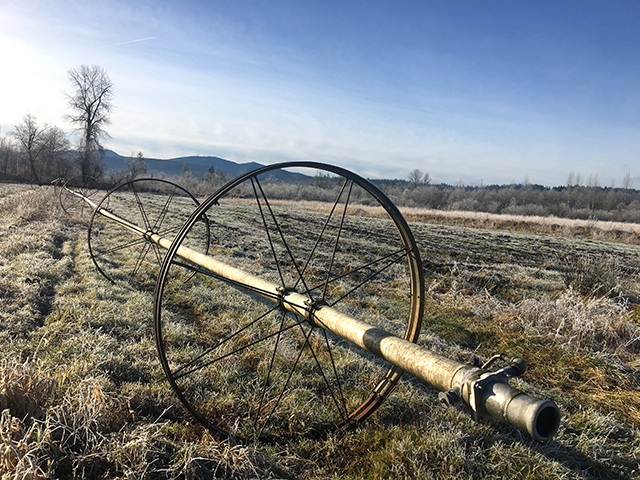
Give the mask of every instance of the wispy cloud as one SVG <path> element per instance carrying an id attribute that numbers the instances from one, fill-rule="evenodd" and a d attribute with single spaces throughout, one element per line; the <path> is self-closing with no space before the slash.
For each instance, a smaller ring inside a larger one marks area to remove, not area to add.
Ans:
<path id="1" fill-rule="evenodd" d="M 155 39 L 157 37 L 155 36 L 151 36 L 153 37 L 148 37 L 137 39 L 121 42 L 102 46 L 96 47 L 92 50 L 96 50 L 109 48 L 124 45 L 141 42 Z"/>

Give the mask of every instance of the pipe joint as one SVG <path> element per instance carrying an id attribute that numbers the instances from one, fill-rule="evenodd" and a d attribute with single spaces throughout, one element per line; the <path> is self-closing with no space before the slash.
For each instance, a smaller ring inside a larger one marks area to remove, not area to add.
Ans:
<path id="1" fill-rule="evenodd" d="M 493 418 L 526 431 L 535 440 L 544 441 L 553 437 L 559 428 L 560 420 L 560 411 L 555 402 L 548 400 L 540 400 L 532 397 L 508 384 L 505 370 L 486 374 L 471 382 L 470 389 L 469 404 L 476 420 L 483 418 Z"/>

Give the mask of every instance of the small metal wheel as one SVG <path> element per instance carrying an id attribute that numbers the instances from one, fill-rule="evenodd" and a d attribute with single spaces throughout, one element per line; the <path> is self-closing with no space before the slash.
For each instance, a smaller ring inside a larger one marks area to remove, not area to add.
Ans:
<path id="1" fill-rule="evenodd" d="M 87 209 L 92 208 L 81 198 L 71 193 L 68 189 L 79 193 L 85 197 L 95 201 L 105 195 L 107 189 L 101 181 L 93 177 L 81 178 L 83 177 L 76 177 L 69 179 L 60 179 L 57 183 L 59 200 L 61 207 L 66 214 L 71 215 L 78 210 L 82 214 Z"/>
<path id="2" fill-rule="evenodd" d="M 293 162 L 260 168 L 231 181 L 207 199 L 192 215 L 169 249 L 156 284 L 154 316 L 156 338 L 160 359 L 170 384 L 188 411 L 214 434 L 246 442 L 280 439 L 295 435 L 313 435 L 331 428 L 351 425 L 367 418 L 394 389 L 403 372 L 285 308 L 261 288 L 229 280 L 180 255 L 198 238 L 197 221 L 205 213 L 211 220 L 212 243 L 208 256 L 277 285 L 280 292 L 297 292 L 309 298 L 309 305 L 325 305 L 413 342 L 417 341 L 422 322 L 424 281 L 418 250 L 407 223 L 392 202 L 373 184 L 342 168 L 311 162 Z M 187 272 L 197 273 L 188 285 L 175 280 Z M 279 181 L 284 177 L 297 179 L 297 183 Z"/>
<path id="3" fill-rule="evenodd" d="M 199 205 L 198 200 L 184 188 L 172 182 L 158 179 L 143 178 L 130 181 L 116 187 L 104 196 L 93 213 L 88 231 L 90 255 L 99 272 L 112 283 L 128 284 L 137 288 L 153 289 L 166 250 L 150 240 L 150 234 L 158 234 L 172 242 L 182 226 Z M 201 252 L 207 253 L 210 239 L 208 219 L 203 215 L 194 222 L 194 238 L 196 233 L 200 236 L 193 247 Z M 140 232 L 103 215 L 104 211 L 111 213 L 135 225 Z M 181 277 L 185 281 L 192 275 Z"/>

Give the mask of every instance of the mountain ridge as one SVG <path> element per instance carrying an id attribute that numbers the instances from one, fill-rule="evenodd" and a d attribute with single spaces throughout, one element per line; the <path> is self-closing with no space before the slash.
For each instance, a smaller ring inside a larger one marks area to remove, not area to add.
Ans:
<path id="1" fill-rule="evenodd" d="M 265 165 L 255 162 L 238 163 L 215 156 L 185 156 L 166 159 L 149 158 L 145 157 L 148 172 L 159 172 L 164 173 L 170 176 L 178 176 L 181 174 L 185 161 L 189 170 L 194 177 L 203 177 L 209 168 L 213 167 L 223 172 L 234 175 L 238 175 L 242 173 L 252 171 Z M 105 172 L 119 170 L 128 168 L 127 162 L 133 160 L 134 157 L 121 155 L 114 151 L 109 149 L 105 149 L 103 158 Z M 296 173 L 279 170 L 273 173 L 276 178 L 292 178 L 301 175 Z"/>

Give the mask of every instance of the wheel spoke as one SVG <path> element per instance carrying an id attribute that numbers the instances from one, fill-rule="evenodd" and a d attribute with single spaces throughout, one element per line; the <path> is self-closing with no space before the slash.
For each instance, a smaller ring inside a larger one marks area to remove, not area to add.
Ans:
<path id="1" fill-rule="evenodd" d="M 297 273 L 298 278 L 302 281 L 304 287 L 307 294 L 310 298 L 312 297 L 309 289 L 302 275 L 298 265 L 293 254 L 289 245 L 285 238 L 279 223 L 264 192 L 260 183 L 257 178 L 258 177 L 254 177 L 257 185 L 261 192 L 262 196 L 269 211 L 272 219 L 274 223 L 285 248 L 290 259 Z"/>
<path id="2" fill-rule="evenodd" d="M 262 391 L 262 396 L 261 394 L 259 405 L 256 412 L 255 420 L 253 426 L 254 431 L 257 430 L 257 425 L 259 421 L 259 416 L 263 406 L 269 384 L 269 382 L 274 366 L 275 359 L 278 348 L 279 342 L 280 344 L 281 333 L 286 317 L 286 313 L 283 311 L 281 315 L 280 330 L 279 334 L 277 335 L 276 340 L 271 357 L 269 366 Z"/>
<path id="3" fill-rule="evenodd" d="M 300 360 L 302 354 L 305 348 L 305 346 L 309 345 L 309 338 L 313 330 L 313 326 L 305 336 L 305 340 L 302 346 L 299 350 L 295 361 L 291 367 L 289 373 L 285 382 L 276 401 L 267 418 L 264 422 L 257 436 L 257 438 L 261 437 L 264 431 L 264 429 L 268 424 L 271 418 L 275 412 L 286 391 L 293 374 L 297 367 Z M 304 322 L 298 322 L 297 326 L 298 325 Z"/>
<path id="4" fill-rule="evenodd" d="M 143 247 L 140 253 L 135 266 L 133 270 L 129 276 L 129 281 L 133 281 L 135 278 L 138 271 L 142 265 L 147 254 L 151 247 L 151 244 L 147 243 L 143 246 Z"/>
<path id="5" fill-rule="evenodd" d="M 169 209 L 169 207 L 175 195 L 176 192 L 174 188 L 170 194 L 167 199 L 156 220 L 153 226 L 152 231 L 156 232 L 160 230 L 164 221 L 166 215 Z"/>
<path id="6" fill-rule="evenodd" d="M 334 359 L 333 354 L 333 350 L 330 344 L 328 337 L 327 331 L 323 329 L 323 334 L 325 341 L 326 346 L 329 353 L 330 360 L 334 375 L 336 380 L 338 391 L 344 412 L 344 420 L 345 422 L 348 416 L 348 411 L 346 403 L 344 396 L 339 374 L 338 374 L 336 365 Z M 337 401 L 334 396 L 334 401 L 339 411 L 340 411 L 340 407 Z"/>
<path id="7" fill-rule="evenodd" d="M 156 257 L 158 264 L 158 266 L 161 266 L 163 261 L 162 254 L 158 245 L 154 243 L 150 244 Z"/>
<path id="8" fill-rule="evenodd" d="M 343 226 L 345 217 L 347 210 L 352 189 L 353 185 L 353 182 L 351 182 L 340 221 L 339 229 L 336 235 L 335 241 L 332 254 L 327 272 L 325 283 L 323 290 L 322 296 L 322 300 L 325 300 L 328 285 L 334 261 L 338 248 L 339 241 Z"/>
<path id="9" fill-rule="evenodd" d="M 329 306 L 333 306 L 340 302 L 347 297 L 357 290 L 362 286 L 393 265 L 397 263 L 409 253 L 405 251 L 405 254 L 390 262 L 389 262 L 384 266 L 369 276 L 346 293 L 338 299 L 332 302 Z"/>
<path id="10" fill-rule="evenodd" d="M 309 342 L 308 346 L 314 360 L 327 387 L 335 405 L 338 412 L 342 418 L 343 421 L 345 421 L 347 416 L 346 409 L 346 405 L 344 413 L 341 409 L 341 405 L 335 395 L 334 391 L 331 384 L 328 379 L 312 346 Z M 339 378 L 337 372 L 333 363 L 333 359 L 331 355 L 330 355 L 335 377 L 337 382 L 341 393 Z M 328 339 L 326 336 L 326 330 L 323 329 L 323 331 L 328 344 Z"/>
<path id="11" fill-rule="evenodd" d="M 225 344 L 229 342 L 240 334 L 244 332 L 259 321 L 277 309 L 277 307 L 273 307 L 273 308 L 269 310 L 229 336 L 219 342 L 206 350 L 196 357 L 176 370 L 173 371 L 174 375 L 176 375 L 195 364 L 200 360 L 218 348 Z"/>
<path id="12" fill-rule="evenodd" d="M 131 241 L 111 248 L 97 253 L 95 256 L 99 258 L 104 256 L 109 255 L 124 249 L 144 244 L 149 241 L 142 237 L 136 237 L 136 239 Z M 162 232 L 158 233 L 158 235 L 163 236 L 174 233 L 180 230 L 181 226 L 176 226 L 172 228 Z M 123 231 L 128 232 L 128 230 L 123 227 Z"/>
<path id="13" fill-rule="evenodd" d="M 109 255 L 124 249 L 144 244 L 147 241 L 143 238 L 139 237 L 127 243 L 96 253 L 98 254 L 93 255 L 98 258 Z"/>
<path id="14" fill-rule="evenodd" d="M 305 320 L 301 320 L 293 324 L 270 334 L 266 335 L 243 346 L 235 349 L 212 360 L 206 362 L 195 367 L 190 370 L 184 371 L 177 376 L 174 372 L 172 377 L 176 380 L 192 374 L 206 367 L 214 364 L 231 356 L 246 350 L 251 347 L 293 328 L 298 325 L 305 322 Z"/>
<path id="15" fill-rule="evenodd" d="M 329 280 L 328 283 L 332 283 L 344 278 L 348 277 L 363 270 L 383 261 L 388 259 L 401 253 L 403 254 L 398 260 L 404 256 L 405 256 L 409 253 L 403 248 L 383 256 L 377 259 L 362 265 L 356 268 L 352 269 L 345 273 L 335 277 Z M 315 286 L 310 290 L 314 291 L 324 287 L 324 282 Z"/>
<path id="16" fill-rule="evenodd" d="M 279 261 L 275 249 L 262 207 L 255 183 L 258 181 L 252 178 L 251 181 L 252 186 L 256 200 L 261 216 L 272 254 L 277 268 L 281 283 L 282 288 L 286 288 L 286 286 Z M 264 198 L 264 192 L 262 192 L 263 196 Z"/>
<path id="17" fill-rule="evenodd" d="M 173 234 L 179 231 L 182 227 L 182 225 L 177 225 L 163 231 L 157 230 L 159 231 L 155 232 L 156 234 L 162 237 Z"/>
<path id="18" fill-rule="evenodd" d="M 312 259 L 329 224 L 334 212 L 345 189 L 347 184 L 350 181 L 345 180 L 337 197 L 327 217 L 312 249 L 302 270 L 302 275 L 305 273 Z M 295 284 L 293 288 L 294 289 L 296 288 L 302 277 L 301 276 Z M 312 291 L 315 289 L 311 289 Z"/>
<path id="19" fill-rule="evenodd" d="M 142 216 L 144 224 L 146 230 L 149 231 L 151 230 L 150 222 L 149 221 L 143 205 L 137 190 L 134 183 L 131 184 L 133 190 L 134 196 L 138 207 Z"/>

